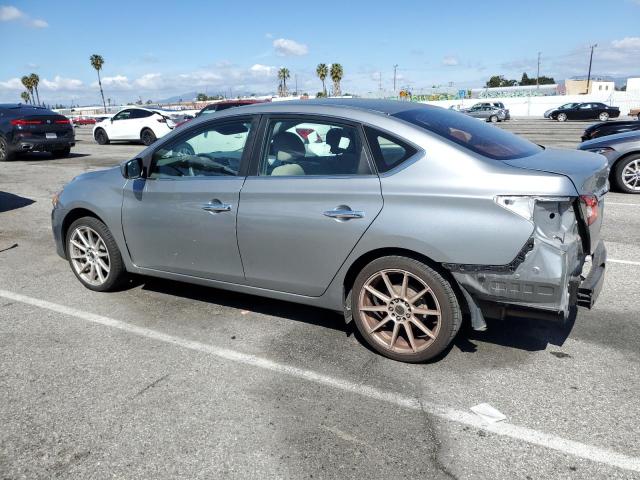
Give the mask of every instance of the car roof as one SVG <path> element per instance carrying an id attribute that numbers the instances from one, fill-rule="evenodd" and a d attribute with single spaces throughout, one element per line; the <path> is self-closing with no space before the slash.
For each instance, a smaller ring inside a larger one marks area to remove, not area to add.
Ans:
<path id="1" fill-rule="evenodd" d="M 356 113 L 365 112 L 387 115 L 394 115 L 404 111 L 412 110 L 418 108 L 432 109 L 441 108 L 415 102 L 374 99 L 348 98 L 329 98 L 325 99 L 292 100 L 257 103 L 237 107 L 232 111 L 251 111 L 267 113 L 310 113 L 322 111 L 322 113 L 338 113 L 343 114 L 349 111 Z"/>

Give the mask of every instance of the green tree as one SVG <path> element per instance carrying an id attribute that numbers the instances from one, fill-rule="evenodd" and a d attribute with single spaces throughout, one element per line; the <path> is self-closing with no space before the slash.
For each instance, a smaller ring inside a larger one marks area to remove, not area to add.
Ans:
<path id="1" fill-rule="evenodd" d="M 29 103 L 30 99 L 30 96 L 28 92 L 27 91 L 23 91 L 20 95 L 24 103 Z"/>
<path id="2" fill-rule="evenodd" d="M 317 75 L 321 81 L 323 90 L 322 89 L 323 96 L 327 97 L 326 96 L 326 91 L 325 80 L 328 75 L 329 71 L 327 66 L 325 63 L 321 63 L 317 65 L 316 72 Z"/>
<path id="3" fill-rule="evenodd" d="M 489 88 L 506 87 L 515 86 L 519 83 L 517 81 L 512 79 L 510 80 L 506 79 L 501 75 L 495 75 L 490 77 L 490 79 L 486 82 L 485 87 Z"/>
<path id="4" fill-rule="evenodd" d="M 26 89 L 29 94 L 30 98 L 32 104 L 36 104 L 34 102 L 33 90 L 33 86 L 31 77 L 26 75 L 22 77 L 21 78 L 21 82 Z"/>
<path id="5" fill-rule="evenodd" d="M 280 96 L 286 96 L 288 92 L 287 91 L 286 81 L 290 78 L 290 72 L 288 68 L 284 67 L 283 67 L 278 70 L 279 88 L 279 92 Z"/>
<path id="6" fill-rule="evenodd" d="M 206 101 L 208 98 L 206 94 L 202 93 L 198 93 L 196 97 L 196 100 L 199 101 Z"/>
<path id="7" fill-rule="evenodd" d="M 104 113 L 107 113 L 107 109 L 102 86 L 101 82 L 100 71 L 103 67 L 104 63 L 104 60 L 102 56 L 97 54 L 90 55 L 90 62 L 92 67 L 96 70 L 98 77 L 98 81 L 104 109 Z"/>
<path id="8" fill-rule="evenodd" d="M 333 96 L 341 96 L 341 90 L 340 83 L 343 77 L 343 67 L 339 63 L 335 63 L 331 65 L 330 76 L 333 82 L 334 87 L 333 90 Z"/>
<path id="9" fill-rule="evenodd" d="M 34 73 L 31 73 L 29 77 L 32 85 L 35 91 L 36 96 L 38 105 L 40 105 L 41 104 L 39 96 L 38 86 L 40 80 L 38 75 Z"/>

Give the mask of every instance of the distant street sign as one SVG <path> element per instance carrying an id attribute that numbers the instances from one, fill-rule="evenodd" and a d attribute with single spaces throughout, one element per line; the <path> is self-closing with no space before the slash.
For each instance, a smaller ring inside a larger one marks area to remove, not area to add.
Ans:
<path id="1" fill-rule="evenodd" d="M 466 90 L 462 89 L 460 90 L 458 90 L 458 97 L 461 98 L 465 98 L 466 94 Z"/>

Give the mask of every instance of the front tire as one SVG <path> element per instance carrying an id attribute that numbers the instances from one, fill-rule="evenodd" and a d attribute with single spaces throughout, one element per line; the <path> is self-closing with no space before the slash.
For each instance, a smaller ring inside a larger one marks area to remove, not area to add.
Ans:
<path id="1" fill-rule="evenodd" d="M 565 113 L 561 113 L 557 115 L 557 121 L 561 122 L 565 122 L 567 119 L 567 115 Z"/>
<path id="2" fill-rule="evenodd" d="M 110 143 L 109 137 L 108 136 L 105 130 L 101 128 L 100 128 L 95 131 L 94 137 L 97 143 L 101 145 L 105 145 Z"/>
<path id="3" fill-rule="evenodd" d="M 10 151 L 8 143 L 3 137 L 0 137 L 0 162 L 13 160 L 14 156 L 14 153 Z"/>
<path id="4" fill-rule="evenodd" d="M 114 239 L 106 225 L 95 217 L 82 217 L 72 223 L 67 232 L 66 241 L 66 254 L 72 270 L 80 282 L 88 289 L 102 292 L 115 290 L 126 280 L 126 270 L 120 252 Z"/>
<path id="5" fill-rule="evenodd" d="M 636 194 L 640 194 L 640 155 L 636 154 L 626 158 L 620 161 L 615 165 L 613 173 L 613 180 L 617 188 L 624 193 Z"/>
<path id="6" fill-rule="evenodd" d="M 141 138 L 140 136 L 141 141 L 144 145 L 148 146 L 155 142 L 157 138 L 153 131 L 147 128 L 141 132 Z"/>
<path id="7" fill-rule="evenodd" d="M 382 355 L 395 360 L 412 363 L 424 362 L 435 357 L 444 351 L 450 344 L 460 328 L 462 316 L 459 304 L 451 285 L 437 272 L 423 263 L 407 257 L 397 256 L 390 256 L 377 259 L 368 264 L 357 276 L 351 293 L 353 318 L 360 334 L 366 343 Z"/>
<path id="8" fill-rule="evenodd" d="M 609 117 L 609 114 L 606 112 L 601 112 L 599 116 L 599 120 L 602 122 L 604 122 L 608 121 Z"/>

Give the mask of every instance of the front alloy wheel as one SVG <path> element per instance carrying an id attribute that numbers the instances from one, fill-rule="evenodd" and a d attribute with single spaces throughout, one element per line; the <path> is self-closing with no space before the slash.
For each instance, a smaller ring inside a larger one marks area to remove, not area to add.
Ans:
<path id="1" fill-rule="evenodd" d="M 626 193 L 640 194 L 640 155 L 634 155 L 617 163 L 614 170 L 616 185 L 622 191 Z"/>
<path id="2" fill-rule="evenodd" d="M 114 239 L 106 225 L 96 218 L 92 217 L 84 217 L 73 222 L 68 231 L 66 246 L 66 254 L 73 272 L 85 287 L 97 291 L 107 291 L 116 289 L 124 279 L 126 274 L 122 258 Z"/>
<path id="3" fill-rule="evenodd" d="M 557 115 L 557 119 L 559 122 L 563 122 L 567 120 L 567 115 L 565 113 L 561 113 Z"/>
<path id="4" fill-rule="evenodd" d="M 609 114 L 606 112 L 601 112 L 599 116 L 599 120 L 602 122 L 606 122 L 609 118 Z"/>
<path id="5" fill-rule="evenodd" d="M 396 360 L 411 362 L 425 361 L 441 353 L 449 344 L 459 329 L 461 320 L 459 305 L 450 284 L 435 271 L 418 261 L 403 257 L 386 257 L 370 263 L 358 277 L 354 286 L 354 318 L 359 331 L 369 345 L 382 354 Z"/>

